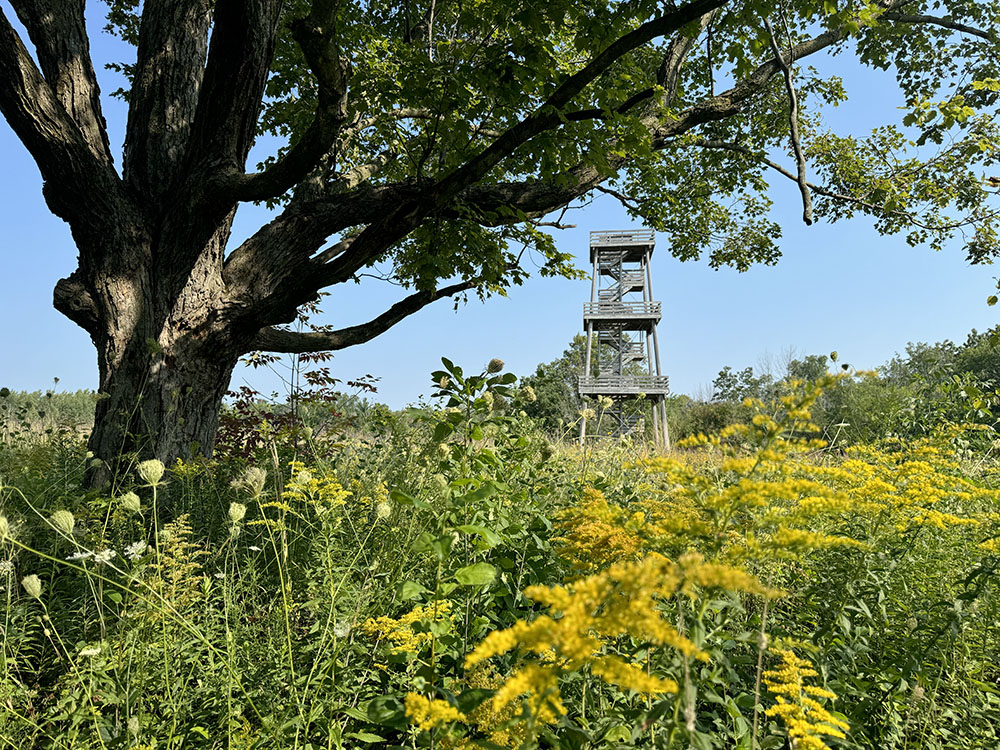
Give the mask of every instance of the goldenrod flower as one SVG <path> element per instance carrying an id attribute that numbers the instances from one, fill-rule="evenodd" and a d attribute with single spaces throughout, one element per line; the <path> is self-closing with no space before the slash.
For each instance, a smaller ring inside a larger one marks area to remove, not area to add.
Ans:
<path id="1" fill-rule="evenodd" d="M 776 649 L 775 653 L 782 659 L 777 669 L 763 671 L 763 677 L 769 691 L 775 696 L 776 704 L 764 712 L 768 716 L 776 716 L 782 719 L 794 747 L 798 750 L 830 750 L 821 737 L 846 738 L 844 733 L 850 729 L 848 724 L 830 714 L 815 698 L 835 699 L 836 695 L 831 691 L 804 683 L 805 678 L 818 676 L 810 661 L 799 657 L 790 649 Z"/>
<path id="2" fill-rule="evenodd" d="M 430 631 L 432 626 L 440 634 L 447 632 L 452 628 L 451 601 L 437 601 L 425 606 L 416 606 L 408 613 L 396 619 L 384 616 L 370 619 L 360 625 L 361 630 L 371 637 L 386 641 L 391 647 L 392 654 L 418 653 L 433 640 L 434 636 Z"/>
<path id="3" fill-rule="evenodd" d="M 430 699 L 416 693 L 407 693 L 404 701 L 406 710 L 406 716 L 421 730 L 428 731 L 445 724 L 456 721 L 465 721 L 465 715 L 446 701 L 437 699 Z"/>

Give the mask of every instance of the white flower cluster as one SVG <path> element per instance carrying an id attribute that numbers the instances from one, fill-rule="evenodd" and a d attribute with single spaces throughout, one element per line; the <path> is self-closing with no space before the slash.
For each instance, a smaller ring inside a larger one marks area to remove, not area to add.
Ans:
<path id="1" fill-rule="evenodd" d="M 83 550 L 75 552 L 65 559 L 71 561 L 84 560 L 92 558 L 96 564 L 107 564 L 117 556 L 116 550 L 109 548 L 98 552 Z"/>

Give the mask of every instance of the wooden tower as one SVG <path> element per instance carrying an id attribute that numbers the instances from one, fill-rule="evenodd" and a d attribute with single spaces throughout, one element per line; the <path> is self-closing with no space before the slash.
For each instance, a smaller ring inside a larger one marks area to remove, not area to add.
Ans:
<path id="1" fill-rule="evenodd" d="M 642 395 L 652 403 L 653 431 L 657 445 L 669 449 L 665 399 L 668 392 L 668 378 L 662 374 L 656 325 L 661 320 L 661 303 L 653 300 L 651 283 L 650 258 L 654 248 L 654 232 L 650 230 L 590 232 L 590 259 L 593 267 L 591 301 L 584 304 L 583 322 L 587 338 L 584 370 L 579 379 L 580 396 L 611 398 L 612 406 L 603 410 L 599 424 L 601 434 L 620 437 L 639 427 L 641 417 L 625 415 L 624 402 Z M 580 440 L 582 445 L 586 437 L 586 415 L 581 419 Z"/>

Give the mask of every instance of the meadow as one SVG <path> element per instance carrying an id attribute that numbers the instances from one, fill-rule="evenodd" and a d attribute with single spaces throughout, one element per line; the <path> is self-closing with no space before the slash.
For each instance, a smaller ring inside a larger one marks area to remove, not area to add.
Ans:
<path id="1" fill-rule="evenodd" d="M 317 406 L 290 417 L 247 400 L 226 418 L 216 458 L 184 462 L 135 461 L 127 477 L 101 493 L 82 489 L 90 459 L 77 429 L 13 425 L 0 443 L 0 747 L 104 749 L 535 748 L 943 749 L 1000 747 L 1000 466 L 992 411 L 998 394 L 960 373 L 895 389 L 886 373 L 826 372 L 825 365 L 803 378 L 723 380 L 731 397 L 713 405 L 673 403 L 674 450 L 657 454 L 642 437 L 577 445 L 560 437 L 572 424 L 545 429 L 535 387 L 492 365 L 472 374 L 447 361 L 433 377 L 435 401 L 400 412 L 375 407 L 332 421 Z"/>

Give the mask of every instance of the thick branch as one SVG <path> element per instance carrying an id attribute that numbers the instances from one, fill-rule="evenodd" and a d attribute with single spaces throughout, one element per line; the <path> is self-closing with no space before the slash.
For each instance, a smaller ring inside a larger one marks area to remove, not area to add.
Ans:
<path id="1" fill-rule="evenodd" d="M 231 253 L 225 264 L 224 279 L 232 295 L 246 304 L 256 304 L 273 294 L 283 279 L 292 276 L 304 289 L 313 281 L 306 276 L 310 256 L 322 246 L 328 236 L 350 227 L 375 222 L 401 201 L 412 197 L 417 188 L 398 186 L 375 188 L 365 185 L 351 192 L 317 200 L 292 201 L 284 211 L 259 230 Z M 293 314 L 298 302 L 290 309 Z"/>
<path id="2" fill-rule="evenodd" d="M 107 229 L 106 220 L 115 210 L 112 206 L 120 196 L 117 178 L 112 169 L 96 158 L 80 130 L 42 76 L 24 45 L 0 9 L 0 111 L 37 163 L 45 183 L 45 196 L 54 213 L 69 222 L 75 231 L 86 230 L 96 235 Z M 90 202 L 81 200 L 81 196 L 90 196 Z"/>
<path id="3" fill-rule="evenodd" d="M 951 30 L 978 37 L 994 43 L 996 39 L 994 35 L 986 31 L 973 27 L 955 22 L 948 19 L 929 15 L 917 14 L 907 14 L 891 11 L 882 14 L 880 18 L 900 23 L 936 25 Z"/>
<path id="4" fill-rule="evenodd" d="M 124 150 L 124 177 L 128 183 L 153 204 L 172 187 L 183 161 L 198 100 L 204 69 L 211 10 L 211 0 L 146 0 L 143 7 L 134 77 L 129 97 L 129 109 Z"/>
<path id="5" fill-rule="evenodd" d="M 790 137 L 796 161 L 798 173 L 798 180 L 803 206 L 803 220 L 806 225 L 811 225 L 813 221 L 813 215 L 812 202 L 807 179 L 806 160 L 802 149 L 799 131 L 798 114 L 798 101 L 792 77 L 791 67 L 784 60 L 770 21 L 765 17 L 764 22 L 768 32 L 771 46 L 775 59 L 782 71 L 789 99 L 789 115 Z"/>
<path id="6" fill-rule="evenodd" d="M 691 35 L 679 34 L 672 39 L 657 72 L 657 83 L 664 88 L 664 93 L 661 99 L 661 106 L 668 107 L 676 96 L 680 71 L 701 31 L 709 26 L 719 11 L 715 10 L 706 14 L 699 19 L 699 33 Z"/>
<path id="7" fill-rule="evenodd" d="M 337 350 L 366 342 L 381 334 L 405 318 L 438 299 L 455 295 L 473 288 L 477 285 L 477 281 L 464 281 L 430 292 L 417 292 L 396 303 L 384 313 L 366 323 L 328 332 L 294 332 L 271 327 L 262 330 L 251 345 L 254 350 L 288 353 L 298 353 Z"/>
<path id="8" fill-rule="evenodd" d="M 237 250 L 227 265 L 227 280 L 247 305 L 256 310 L 263 322 L 275 322 L 275 299 L 286 300 L 279 314 L 288 315 L 287 299 L 300 304 L 317 290 L 348 278 L 391 246 L 394 237 L 402 237 L 421 221 L 428 209 L 419 202 L 430 191 L 424 185 L 413 184 L 354 190 L 347 194 L 330 195 L 296 206 Z M 466 187 L 433 211 L 438 216 L 473 220 L 490 227 L 539 217 L 584 195 L 602 182 L 608 175 L 582 163 L 552 180 L 496 184 L 476 184 Z M 665 121 L 659 108 L 651 108 L 641 119 L 648 126 L 654 148 L 661 149 L 671 145 L 676 137 L 704 123 L 725 119 L 738 113 L 745 103 L 766 90 L 774 76 L 782 72 L 776 60 L 769 60 L 731 89 L 687 109 Z M 846 31 L 833 30 L 792 47 L 782 55 L 786 63 L 816 53 L 846 38 Z M 348 227 L 368 225 L 365 230 L 329 251 L 314 256 L 327 236 Z M 612 157 L 610 167 L 616 170 L 625 164 L 626 157 Z M 640 92 L 625 101 L 646 101 L 645 92 Z M 297 226 L 291 238 L 278 225 Z"/>
<path id="9" fill-rule="evenodd" d="M 255 137 L 257 121 L 273 54 L 278 23 L 282 4 L 281 0 L 216 0 L 211 41 L 192 132 L 189 158 L 192 169 L 222 170 L 231 175 L 242 174 L 247 155 Z"/>
<path id="10" fill-rule="evenodd" d="M 109 164 L 113 161 L 100 102 L 100 90 L 92 64 L 84 14 L 84 0 L 12 0 L 12 5 L 25 27 L 34 46 L 43 75 L 58 99 L 76 124 L 93 155 L 99 160 Z"/>
<path id="11" fill-rule="evenodd" d="M 341 57 L 337 24 L 340 0 L 315 0 L 309 15 L 292 23 L 292 31 L 318 84 L 318 104 L 312 123 L 300 139 L 268 169 L 261 173 L 237 176 L 234 191 L 238 200 L 261 200 L 279 196 L 307 176 L 333 145 L 347 119 L 347 92 L 351 69 L 346 58 Z"/>
<path id="12" fill-rule="evenodd" d="M 59 280 L 54 288 L 53 299 L 53 304 L 56 309 L 93 336 L 100 330 L 100 315 L 96 304 L 86 286 L 80 279 L 78 271 L 70 276 Z"/>

